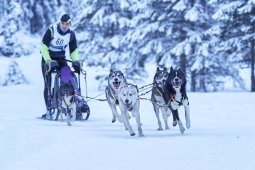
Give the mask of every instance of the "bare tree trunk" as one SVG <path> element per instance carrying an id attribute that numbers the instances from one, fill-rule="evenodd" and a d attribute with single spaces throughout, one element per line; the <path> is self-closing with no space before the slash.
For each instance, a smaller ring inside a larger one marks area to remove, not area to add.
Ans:
<path id="1" fill-rule="evenodd" d="M 192 92 L 196 92 L 196 70 L 192 71 L 191 72 L 191 90 Z"/>
<path id="2" fill-rule="evenodd" d="M 202 62 L 203 68 L 201 69 L 200 76 L 200 91 L 207 92 L 206 85 L 206 72 L 205 63 L 205 59 L 203 58 Z"/>
<path id="3" fill-rule="evenodd" d="M 183 71 L 186 76 L 186 56 L 183 52 L 183 54 L 181 54 L 180 59 L 180 67 Z"/>
<path id="4" fill-rule="evenodd" d="M 251 41 L 251 54 L 250 52 L 251 58 L 251 92 L 255 92 L 255 77 L 254 73 L 255 61 L 255 52 L 254 50 L 255 42 L 253 38 Z"/>

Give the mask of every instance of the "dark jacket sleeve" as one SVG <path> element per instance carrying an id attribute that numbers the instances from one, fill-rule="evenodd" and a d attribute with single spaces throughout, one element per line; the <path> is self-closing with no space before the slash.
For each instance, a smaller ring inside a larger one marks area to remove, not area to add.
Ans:
<path id="1" fill-rule="evenodd" d="M 49 47 L 49 45 L 52 39 L 51 34 L 50 28 L 48 28 L 43 37 L 42 42 L 44 44 L 48 47 Z"/>
<path id="2" fill-rule="evenodd" d="M 51 32 L 50 28 L 48 29 L 47 30 L 44 35 L 43 38 L 40 48 L 40 51 L 42 55 L 45 62 L 47 63 L 52 60 L 51 59 L 51 58 L 49 54 L 49 45 L 52 38 L 51 39 L 52 35 L 51 37 Z"/>
<path id="3" fill-rule="evenodd" d="M 71 32 L 69 46 L 70 54 L 71 58 L 74 62 L 74 60 L 79 60 L 78 51 L 76 37 L 74 32 L 72 30 Z"/>
<path id="4" fill-rule="evenodd" d="M 70 53 L 74 52 L 77 48 L 77 42 L 75 34 L 72 30 L 71 32 L 70 41 L 69 45 Z"/>

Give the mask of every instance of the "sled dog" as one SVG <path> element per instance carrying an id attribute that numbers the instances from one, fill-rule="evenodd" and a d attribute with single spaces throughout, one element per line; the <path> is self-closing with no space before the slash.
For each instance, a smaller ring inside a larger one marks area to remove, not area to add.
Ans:
<path id="1" fill-rule="evenodd" d="M 152 92 L 151 95 L 151 99 L 158 124 L 158 130 L 163 130 L 160 118 L 160 111 L 158 110 L 162 110 L 161 111 L 165 126 L 165 129 L 169 129 L 168 122 L 168 118 L 170 115 L 171 114 L 169 109 L 170 108 L 166 107 L 165 102 L 163 96 L 164 94 L 163 89 L 168 76 L 168 72 L 166 67 L 165 66 L 162 70 L 158 67 L 157 67 L 155 75 L 154 75 Z"/>
<path id="2" fill-rule="evenodd" d="M 139 114 L 140 106 L 140 102 L 138 94 L 138 90 L 137 86 L 127 83 L 120 87 L 119 92 L 118 98 L 120 110 L 121 110 L 121 117 L 126 129 L 128 130 L 131 136 L 134 136 L 135 134 L 129 122 L 129 113 L 127 112 L 131 112 L 133 117 L 135 117 L 138 129 L 138 133 L 139 137 L 143 137 L 144 135 L 142 131 L 140 117 L 140 112 Z"/>
<path id="3" fill-rule="evenodd" d="M 180 68 L 178 69 L 174 69 L 171 67 L 163 90 L 164 94 L 164 99 L 166 104 L 172 112 L 174 121 L 173 124 L 175 127 L 178 123 L 181 134 L 182 133 L 184 133 L 185 129 L 179 117 L 179 115 L 178 111 L 179 107 L 183 105 L 185 109 L 186 128 L 187 126 L 188 130 L 191 126 L 190 119 L 190 112 L 189 103 L 186 91 L 186 79 L 184 73 Z"/>
<path id="4" fill-rule="evenodd" d="M 60 74 L 60 78 L 59 97 L 59 103 L 58 114 L 56 118 L 57 121 L 58 119 L 59 113 L 61 117 L 61 120 L 63 120 L 63 113 L 66 117 L 66 120 L 68 125 L 71 126 L 71 125 L 70 121 L 74 121 L 76 118 L 76 98 L 75 94 L 74 83 L 72 83 L 73 79 L 73 76 L 69 66 L 62 68 Z"/>
<path id="5" fill-rule="evenodd" d="M 73 86 L 71 83 L 62 83 L 60 86 L 60 94 L 61 110 L 60 117 L 61 115 L 61 120 L 63 120 L 63 115 L 61 114 L 65 114 L 66 116 L 66 120 L 68 125 L 71 126 L 71 125 L 70 121 L 74 121 L 76 118 L 76 107 L 74 91 Z"/>
<path id="6" fill-rule="evenodd" d="M 120 114 L 117 112 L 116 108 L 119 103 L 118 96 L 121 85 L 122 87 L 126 82 L 126 80 L 122 72 L 120 71 L 115 71 L 112 69 L 111 68 L 108 78 L 108 85 L 106 88 L 105 92 L 108 103 L 111 109 L 113 118 L 112 117 L 112 122 L 113 124 L 116 120 L 116 117 L 119 122 L 123 122 L 122 121 Z"/>

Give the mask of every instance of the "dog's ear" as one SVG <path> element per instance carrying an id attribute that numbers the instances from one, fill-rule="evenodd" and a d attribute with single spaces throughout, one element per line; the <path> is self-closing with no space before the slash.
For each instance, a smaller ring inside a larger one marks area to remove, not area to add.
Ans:
<path id="1" fill-rule="evenodd" d="M 138 93 L 139 92 L 138 87 L 139 86 L 135 85 L 137 92 Z"/>
<path id="2" fill-rule="evenodd" d="M 172 66 L 171 65 L 170 72 L 173 72 L 174 71 Z"/>
<path id="3" fill-rule="evenodd" d="M 182 73 L 180 74 L 184 75 L 184 73 L 182 69 L 180 68 L 178 68 L 177 72 Z"/>
<path id="4" fill-rule="evenodd" d="M 164 65 L 163 70 L 166 71 L 167 71 L 167 69 Z"/>
<path id="5" fill-rule="evenodd" d="M 157 67 L 156 71 L 158 72 L 159 71 L 159 67 Z"/>
<path id="6" fill-rule="evenodd" d="M 110 73 L 114 72 L 113 71 L 112 67 L 110 70 Z"/>

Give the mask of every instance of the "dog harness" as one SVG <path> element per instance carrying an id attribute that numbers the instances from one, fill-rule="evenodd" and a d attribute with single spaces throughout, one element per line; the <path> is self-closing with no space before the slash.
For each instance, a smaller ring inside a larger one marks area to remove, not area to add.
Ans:
<path id="1" fill-rule="evenodd" d="M 113 95 L 114 93 L 114 89 L 113 91 L 110 87 L 110 91 L 113 93 L 108 93 L 111 95 L 109 97 L 113 99 L 114 100 L 116 105 L 120 104 L 119 103 L 118 99 Z M 106 92 L 106 94 L 107 94 L 107 93 Z"/>
<path id="2" fill-rule="evenodd" d="M 67 108 L 69 108 L 75 101 L 74 95 L 73 95 L 70 101 L 70 102 L 69 106 L 68 103 L 66 101 L 64 97 L 62 97 L 62 99 L 64 102 Z"/>
<path id="3" fill-rule="evenodd" d="M 175 105 L 179 106 L 182 106 L 183 104 L 184 97 L 182 97 L 181 101 L 177 101 L 175 98 L 176 94 L 172 94 L 170 97 L 169 101 L 168 101 L 167 105 L 168 107 L 171 103 L 172 101 Z"/>

